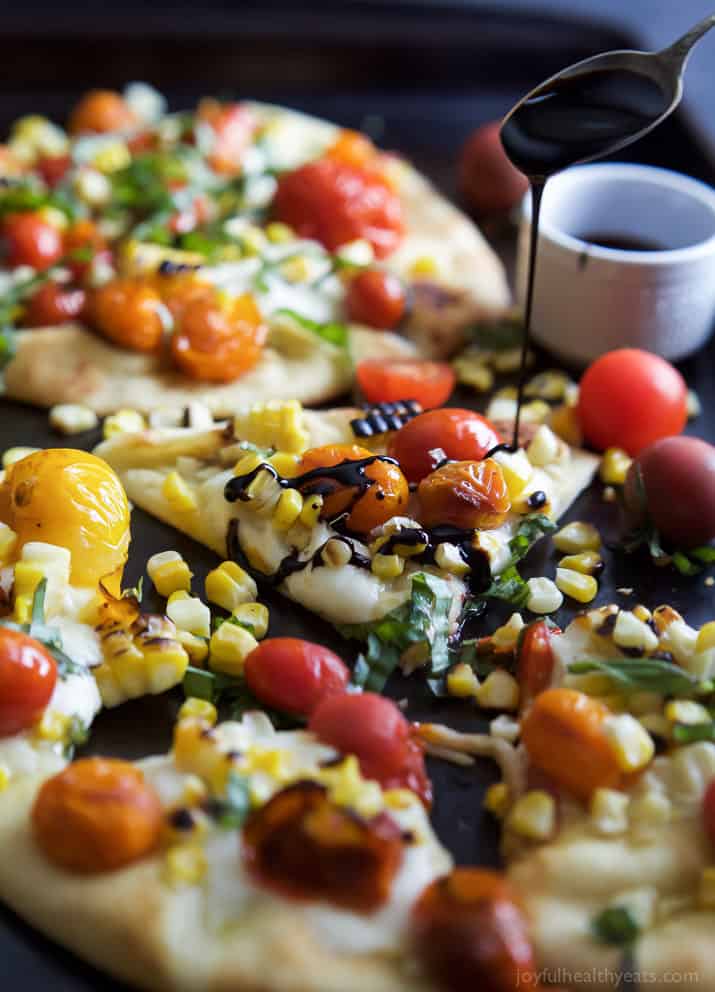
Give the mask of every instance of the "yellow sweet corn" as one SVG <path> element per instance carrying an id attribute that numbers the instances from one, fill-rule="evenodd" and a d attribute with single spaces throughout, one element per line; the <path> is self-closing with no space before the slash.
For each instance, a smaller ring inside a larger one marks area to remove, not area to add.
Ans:
<path id="1" fill-rule="evenodd" d="M 188 717 L 178 721 L 174 728 L 173 751 L 175 764 L 178 770 L 198 776 L 209 788 L 213 794 L 222 794 L 233 760 L 231 756 L 219 750 L 209 721 L 196 717 Z"/>
<path id="2" fill-rule="evenodd" d="M 17 544 L 17 535 L 15 531 L 11 529 L 8 525 L 0 521 L 0 566 L 4 565 L 10 561 Z"/>
<path id="3" fill-rule="evenodd" d="M 549 614 L 559 609 L 563 602 L 563 596 L 561 592 L 552 580 L 546 577 L 534 577 L 527 580 L 529 595 L 526 606 L 530 612 L 541 615 Z"/>
<path id="4" fill-rule="evenodd" d="M 263 469 L 257 473 L 246 489 L 246 495 L 249 501 L 250 509 L 260 517 L 270 517 L 274 512 L 279 502 L 282 491 L 280 484 L 269 470 Z"/>
<path id="5" fill-rule="evenodd" d="M 658 637 L 647 623 L 635 616 L 631 611 L 621 610 L 618 614 L 612 636 L 614 643 L 623 648 L 633 648 L 645 653 L 654 650 L 658 647 Z"/>
<path id="6" fill-rule="evenodd" d="M 181 591 L 173 594 L 166 606 L 166 614 L 179 630 L 185 630 L 198 637 L 206 638 L 210 637 L 211 615 L 209 607 L 197 597 L 192 597 Z"/>
<path id="7" fill-rule="evenodd" d="M 303 508 L 303 495 L 296 489 L 288 488 L 283 491 L 274 510 L 272 520 L 277 531 L 285 531 L 294 525 L 299 518 Z"/>
<path id="8" fill-rule="evenodd" d="M 443 542 L 438 545 L 435 554 L 435 561 L 438 566 L 445 571 L 458 576 L 465 576 L 470 570 L 469 566 L 462 556 L 458 547 L 452 543 Z"/>
<path id="9" fill-rule="evenodd" d="M 509 808 L 510 796 L 508 786 L 503 782 L 499 782 L 491 785 L 486 792 L 484 800 L 484 807 L 496 817 L 502 819 L 506 814 Z"/>
<path id="10" fill-rule="evenodd" d="M 562 568 L 578 572 L 585 575 L 595 575 L 601 572 L 603 561 L 599 553 L 595 551 L 586 551 L 579 553 L 565 556 L 560 560 L 559 565 Z"/>
<path id="11" fill-rule="evenodd" d="M 630 456 L 622 449 L 615 447 L 611 447 L 606 450 L 603 455 L 599 470 L 599 475 L 602 482 L 610 485 L 619 486 L 624 484 L 629 469 L 632 463 Z"/>
<path id="12" fill-rule="evenodd" d="M 39 583 L 45 578 L 45 570 L 41 564 L 34 562 L 20 561 L 15 565 L 14 574 L 14 595 L 17 600 L 23 598 L 31 600 Z"/>
<path id="13" fill-rule="evenodd" d="M 209 667 L 214 671 L 237 676 L 242 674 L 246 657 L 258 646 L 258 642 L 254 636 L 244 628 L 230 622 L 224 622 L 212 635 L 209 646 Z"/>
<path id="14" fill-rule="evenodd" d="M 0 792 L 4 791 L 8 786 L 10 782 L 11 776 L 11 772 L 7 765 L 0 763 Z"/>
<path id="15" fill-rule="evenodd" d="M 177 629 L 177 639 L 186 651 L 191 664 L 202 668 L 208 656 L 208 643 L 206 639 L 198 636 L 186 630 Z"/>
<path id="16" fill-rule="evenodd" d="M 488 367 L 482 354 L 471 354 L 467 351 L 453 361 L 453 367 L 460 383 L 470 386 L 479 392 L 487 392 L 491 390 L 494 384 L 494 372 Z"/>
<path id="17" fill-rule="evenodd" d="M 310 265 L 311 260 L 304 255 L 299 254 L 288 258 L 280 264 L 280 272 L 284 279 L 291 283 L 296 283 L 307 282 L 313 274 L 314 268 Z"/>
<path id="18" fill-rule="evenodd" d="M 391 579 L 400 576 L 404 570 L 405 562 L 403 558 L 396 554 L 385 555 L 383 554 L 376 554 L 371 561 L 371 569 L 374 574 L 383 579 Z"/>
<path id="19" fill-rule="evenodd" d="M 479 683 L 478 679 L 470 665 L 464 663 L 460 663 L 450 670 L 447 676 L 447 690 L 450 695 L 461 698 L 470 698 L 475 697 L 479 688 Z"/>
<path id="20" fill-rule="evenodd" d="M 265 230 L 266 235 L 271 242 L 277 244 L 287 243 L 294 240 L 296 236 L 294 231 L 289 225 L 277 221 L 273 221 L 266 225 Z"/>
<path id="21" fill-rule="evenodd" d="M 707 708 L 694 700 L 675 699 L 669 701 L 666 705 L 664 711 L 664 715 L 669 722 L 674 723 L 691 725 L 700 724 L 709 724 L 711 721 L 711 716 Z"/>
<path id="22" fill-rule="evenodd" d="M 63 434 L 70 435 L 94 429 L 99 424 L 97 414 L 90 408 L 80 404 L 67 403 L 54 405 L 49 413 L 49 422 L 51 427 Z"/>
<path id="23" fill-rule="evenodd" d="M 524 622 L 520 614 L 515 612 L 511 616 L 507 622 L 495 630 L 491 638 L 493 646 L 497 649 L 503 649 L 507 650 L 515 647 L 521 630 L 524 626 Z"/>
<path id="24" fill-rule="evenodd" d="M 435 258 L 431 256 L 421 256 L 414 259 L 409 267 L 409 275 L 415 278 L 425 277 L 427 278 L 439 275 L 439 266 Z"/>
<path id="25" fill-rule="evenodd" d="M 101 172 L 106 174 L 115 172 L 126 167 L 131 162 L 131 153 L 126 143 L 120 140 L 116 140 L 105 144 L 98 150 L 91 161 L 92 165 Z"/>
<path id="26" fill-rule="evenodd" d="M 269 457 L 268 461 L 282 477 L 289 478 L 298 474 L 300 459 L 298 454 L 282 451 L 277 451 Z"/>
<path id="27" fill-rule="evenodd" d="M 475 692 L 476 699 L 481 707 L 490 709 L 513 710 L 517 708 L 519 700 L 519 686 L 517 680 L 506 670 L 497 668 L 492 671 L 481 684 Z"/>
<path id="28" fill-rule="evenodd" d="M 192 575 L 188 565 L 178 552 L 170 550 L 152 555 L 147 562 L 147 572 L 159 595 L 167 597 L 178 591 L 190 591 Z"/>
<path id="29" fill-rule="evenodd" d="M 598 551 L 601 545 L 600 534 L 592 524 L 581 521 L 574 521 L 566 525 L 553 535 L 553 542 L 555 547 L 564 553 L 573 554 L 588 551 Z"/>
<path id="30" fill-rule="evenodd" d="M 556 435 L 570 445 L 577 447 L 582 444 L 583 438 L 577 409 L 567 403 L 563 403 L 553 409 L 548 420 L 549 425 Z"/>
<path id="31" fill-rule="evenodd" d="M 103 426 L 103 437 L 107 439 L 119 433 L 134 433 L 143 431 L 146 425 L 143 415 L 138 411 L 131 409 L 120 409 L 119 411 L 105 418 Z"/>
<path id="32" fill-rule="evenodd" d="M 98 630 L 102 644 L 104 662 L 93 671 L 104 707 L 114 707 L 129 699 L 161 693 L 181 682 L 189 662 L 188 654 L 178 641 L 174 624 L 167 617 L 153 616 L 141 616 L 127 628 L 116 622 L 101 626 Z"/>
<path id="33" fill-rule="evenodd" d="M 514 453 L 502 451 L 497 452 L 493 457 L 501 468 L 512 504 L 522 495 L 533 474 L 532 464 L 523 449 L 519 449 Z"/>
<path id="34" fill-rule="evenodd" d="M 188 718 L 197 718 L 213 726 L 217 722 L 218 716 L 216 708 L 212 703 L 207 700 L 194 697 L 189 697 L 184 701 L 179 710 L 177 718 L 180 720 Z"/>
<path id="35" fill-rule="evenodd" d="M 239 458 L 233 470 L 235 476 L 240 477 L 250 473 L 265 461 L 258 452 L 248 451 Z"/>
<path id="36" fill-rule="evenodd" d="M 506 819 L 507 829 L 529 840 L 542 841 L 549 839 L 552 835 L 556 824 L 556 806 L 554 798 L 548 793 L 542 790 L 531 790 L 516 800 Z"/>
<path id="37" fill-rule="evenodd" d="M 162 494 L 172 508 L 180 513 L 196 511 L 198 505 L 194 494 L 191 488 L 177 470 L 171 470 L 162 484 Z"/>
<path id="38" fill-rule="evenodd" d="M 695 645 L 695 651 L 699 652 L 715 648 L 715 621 L 710 621 L 702 626 L 699 631 Z"/>
<path id="39" fill-rule="evenodd" d="M 653 739 L 638 720 L 629 713 L 621 713 L 606 717 L 603 723 L 603 730 L 621 771 L 628 773 L 637 771 L 648 765 L 654 756 L 655 750 Z"/>
<path id="40" fill-rule="evenodd" d="M 312 494 L 305 499 L 303 507 L 299 519 L 302 524 L 308 528 L 312 528 L 318 523 L 323 506 L 323 497 L 318 494 Z"/>
<path id="41" fill-rule="evenodd" d="M 64 713 L 57 711 L 53 711 L 48 708 L 44 712 L 38 723 L 34 727 L 33 733 L 36 739 L 52 742 L 61 742 L 65 741 L 71 721 L 71 717 Z"/>
<path id="42" fill-rule="evenodd" d="M 627 794 L 616 790 L 605 788 L 596 788 L 591 796 L 589 812 L 592 824 L 599 833 L 606 836 L 624 833 L 628 827 L 628 812 L 629 798 Z"/>
<path id="43" fill-rule="evenodd" d="M 15 596 L 13 618 L 16 623 L 22 624 L 26 624 L 31 621 L 32 607 L 32 598 L 27 596 Z"/>
<path id="44" fill-rule="evenodd" d="M 194 841 L 176 844 L 168 848 L 165 858 L 165 873 L 167 881 L 173 886 L 190 885 L 196 885 L 204 878 L 207 867 L 206 855 L 202 846 Z"/>
<path id="45" fill-rule="evenodd" d="M 269 621 L 269 612 L 267 607 L 263 604 L 255 602 L 241 604 L 235 608 L 232 614 L 233 619 L 237 620 L 241 624 L 249 627 L 252 634 L 258 640 L 262 639 L 267 633 Z"/>
<path id="46" fill-rule="evenodd" d="M 252 443 L 262 448 L 270 448 L 283 452 L 299 454 L 306 449 L 310 441 L 310 436 L 303 423 L 303 409 L 300 403 L 296 401 L 283 402 L 271 401 L 264 404 L 256 404 L 247 411 L 241 412 L 234 416 L 234 431 L 235 437 Z"/>
<path id="47" fill-rule="evenodd" d="M 229 612 L 233 611 L 241 604 L 255 601 L 257 597 L 257 586 L 252 577 L 234 561 L 226 561 L 206 575 L 205 586 L 206 596 L 208 600 Z"/>
<path id="48" fill-rule="evenodd" d="M 587 603 L 592 601 L 598 593 L 598 583 L 593 576 L 583 574 L 574 570 L 563 568 L 556 568 L 556 585 L 561 592 L 582 603 Z"/>
<path id="49" fill-rule="evenodd" d="M 557 436 L 547 425 L 542 423 L 537 430 L 526 451 L 529 462 L 536 467 L 543 467 L 549 465 L 558 460 L 564 446 Z"/>
<path id="50" fill-rule="evenodd" d="M 161 245 L 129 239 L 123 243 L 118 254 L 118 263 L 120 275 L 133 278 L 157 272 L 163 262 L 167 262 L 194 267 L 199 267 L 205 260 L 201 254 L 173 249 Z"/>
<path id="51" fill-rule="evenodd" d="M 359 815 L 368 819 L 375 816 L 382 810 L 384 805 L 382 791 L 377 781 L 363 779 L 358 760 L 353 754 L 344 758 L 338 766 L 324 768 L 319 780 L 327 785 L 330 799 L 337 804 L 355 811 Z"/>

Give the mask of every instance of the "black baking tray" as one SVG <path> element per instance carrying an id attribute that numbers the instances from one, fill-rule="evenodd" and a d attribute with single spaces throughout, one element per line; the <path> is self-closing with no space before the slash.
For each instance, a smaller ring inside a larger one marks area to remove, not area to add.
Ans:
<path id="1" fill-rule="evenodd" d="M 569 63 L 607 49 L 638 46 L 638 41 L 602 23 L 509 14 L 503 7 L 477 11 L 454 5 L 344 3 L 204 5 L 199 16 L 194 5 L 174 4 L 172 11 L 128 2 L 119 14 L 33 2 L 0 17 L 5 44 L 0 70 L 0 134 L 21 113 L 40 112 L 62 119 L 72 102 L 90 85 L 118 86 L 132 79 L 146 79 L 163 89 L 177 110 L 210 93 L 268 99 L 368 130 L 384 146 L 407 154 L 446 194 L 454 196 L 455 158 L 470 129 L 504 114 L 526 90 Z M 466 769 L 429 761 L 436 794 L 433 821 L 439 835 L 460 863 L 499 864 L 496 823 L 482 810 L 482 795 L 497 773 L 487 762 Z M 9 912 L 0 908 L 0 957 L 3 989 L 31 992 L 52 987 L 57 992 L 123 988 L 33 931 Z M 688 579 L 652 567 L 645 559 L 606 553 L 607 565 L 598 601 L 633 605 L 636 599 L 617 590 L 635 588 L 646 606 L 669 601 L 697 625 L 712 615 L 713 593 L 700 576 Z M 138 701 L 99 715 L 86 751 L 134 758 L 166 750 L 181 694 L 177 692 Z M 682 110 L 626 153 L 633 160 L 675 169 L 712 183 L 715 172 Z M 174 547 L 191 562 L 199 589 L 216 556 L 136 509 L 127 582 L 136 582 L 149 555 Z M 16 445 L 92 447 L 99 440 L 98 432 L 66 440 L 49 431 L 46 412 L 0 399 L 0 450 Z M 431 698 L 419 676 L 408 680 L 398 675 L 388 685 L 391 696 L 408 701 L 408 713 L 415 719 L 445 720 L 461 729 L 479 730 L 487 724 L 471 705 Z M 271 614 L 270 634 L 297 635 L 325 643 L 348 659 L 355 658 L 355 645 L 341 640 L 330 626 L 269 590 L 263 595 Z M 715 442 L 713 371 L 715 351 L 711 345 L 681 368 L 700 397 L 704 412 L 687 430 Z M 594 519 L 605 533 L 616 534 L 617 509 L 603 501 L 598 482 L 576 502 L 568 517 Z M 530 553 L 524 574 L 553 574 L 556 560 L 545 541 Z M 513 249 L 513 232 L 499 230 L 499 246 L 509 262 Z M 497 610 L 473 629 L 485 633 L 507 614 Z M 456 394 L 457 404 L 478 407 L 473 394 Z M 565 608 L 558 619 L 565 623 L 575 611 Z M 147 593 L 144 608 L 157 606 Z"/>

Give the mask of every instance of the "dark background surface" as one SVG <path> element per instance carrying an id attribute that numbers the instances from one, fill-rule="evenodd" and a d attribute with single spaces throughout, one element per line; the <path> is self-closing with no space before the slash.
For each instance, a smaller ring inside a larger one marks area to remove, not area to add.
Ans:
<path id="1" fill-rule="evenodd" d="M 205 93 L 227 93 L 273 99 L 335 119 L 346 126 L 366 126 L 381 144 L 408 154 L 446 193 L 454 193 L 454 165 L 459 146 L 472 127 L 503 114 L 528 88 L 569 63 L 608 48 L 642 46 L 639 37 L 605 25 L 531 15 L 520 21 L 502 10 L 480 11 L 477 31 L 474 12 L 457 3 L 436 12 L 422 4 L 382 4 L 378 22 L 374 3 L 344 4 L 346 16 L 325 18 L 325 4 L 283 4 L 280 18 L 266 13 L 267 5 L 244 4 L 237 30 L 237 5 L 225 5 L 218 14 L 179 13 L 169 23 L 160 5 L 126 4 L 119 13 L 87 16 L 80 37 L 72 7 L 39 24 L 33 13 L 39 5 L 25 5 L 6 20 L 16 39 L 5 46 L 0 75 L 0 130 L 22 112 L 43 112 L 63 118 L 71 101 L 90 85 L 119 85 L 133 78 L 145 78 L 166 91 L 174 107 L 186 106 Z M 436 796 L 434 822 L 439 835 L 462 863 L 497 863 L 497 826 L 480 808 L 484 789 L 497 775 L 487 763 L 467 770 L 432 762 Z M 0 957 L 4 989 L 76 991 L 119 987 L 30 930 L 9 913 L 0 911 Z M 649 566 L 645 559 L 606 553 L 607 568 L 597 603 L 615 600 L 631 606 L 637 599 L 617 594 L 616 589 L 636 587 L 639 600 L 650 606 L 666 601 L 686 612 L 694 624 L 711 618 L 713 596 L 701 576 L 690 580 Z M 166 749 L 180 693 L 139 701 L 102 714 L 96 722 L 90 750 L 133 757 Z M 671 167 L 712 182 L 714 167 L 682 114 L 627 151 L 631 159 Z M 206 571 L 215 565 L 214 555 L 135 510 L 128 583 L 137 580 L 150 553 L 176 547 L 191 562 L 199 589 Z M 464 729 L 478 730 L 486 724 L 471 705 L 448 702 L 435 705 L 418 679 L 395 679 L 390 687 L 395 698 L 408 697 L 413 718 L 444 719 Z M 67 443 L 48 431 L 46 412 L 0 401 L 0 449 L 19 444 L 46 446 Z M 293 634 L 324 642 L 349 658 L 355 654 L 328 626 L 272 593 L 263 597 L 271 611 L 271 634 Z M 705 412 L 688 430 L 714 440 L 713 349 L 709 348 L 681 368 L 704 402 Z M 607 537 L 617 534 L 617 509 L 602 501 L 598 483 L 573 508 L 569 517 L 595 519 Z M 545 542 L 531 554 L 525 574 L 554 574 L 555 557 Z M 68 443 L 89 449 L 98 437 L 81 436 Z M 459 405 L 474 405 L 474 395 L 458 396 Z M 149 12 L 147 17 L 124 16 L 129 9 Z M 483 630 L 496 626 L 493 613 Z"/>

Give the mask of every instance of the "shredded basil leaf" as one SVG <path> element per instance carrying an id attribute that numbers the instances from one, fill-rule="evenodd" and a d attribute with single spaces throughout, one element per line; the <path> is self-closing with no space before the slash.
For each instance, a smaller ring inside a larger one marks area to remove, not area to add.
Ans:
<path id="1" fill-rule="evenodd" d="M 641 658 L 586 659 L 572 663 L 568 670 L 578 675 L 596 671 L 608 675 L 618 686 L 619 690 L 626 692 L 652 691 L 660 694 L 677 696 L 692 695 L 698 691 L 700 684 L 696 678 L 676 664 L 657 658 L 639 657 Z"/>
<path id="2" fill-rule="evenodd" d="M 528 585 L 519 572 L 516 566 L 526 555 L 534 543 L 543 536 L 556 530 L 557 524 L 544 514 L 535 514 L 524 518 L 521 522 L 516 533 L 509 542 L 510 559 L 506 566 L 486 590 L 468 601 L 467 608 L 473 608 L 480 601 L 491 599 L 498 599 L 509 603 L 518 608 L 524 608 L 529 596 Z"/>
<path id="3" fill-rule="evenodd" d="M 324 340 L 342 349 L 347 349 L 349 345 L 349 330 L 347 326 L 338 322 L 320 323 L 301 315 L 291 309 L 280 309 L 275 312 L 275 316 L 285 316 L 291 319 L 301 327 L 312 332 Z"/>
<path id="4" fill-rule="evenodd" d="M 675 724 L 672 729 L 672 736 L 674 741 L 681 744 L 687 744 L 699 741 L 715 741 L 715 721 L 710 723 L 690 724 Z"/>
<path id="5" fill-rule="evenodd" d="M 86 667 L 73 661 L 64 651 L 60 632 L 57 628 L 47 624 L 45 619 L 44 606 L 47 584 L 47 579 L 43 578 L 38 584 L 34 592 L 31 610 L 31 622 L 27 624 L 20 624 L 7 620 L 0 621 L 0 626 L 27 634 L 42 644 L 52 655 L 56 661 L 58 673 L 62 679 L 71 674 L 88 675 L 88 671 Z"/>
<path id="6" fill-rule="evenodd" d="M 183 681 L 183 688 L 186 698 L 193 697 L 211 702 L 225 712 L 227 720 L 240 720 L 247 711 L 261 710 L 266 714 L 277 729 L 291 729 L 302 725 L 306 721 L 296 716 L 266 707 L 250 690 L 243 679 L 209 671 L 188 665 Z"/>
<path id="7" fill-rule="evenodd" d="M 488 320 L 477 323 L 468 330 L 473 340 L 473 343 L 484 349 L 497 351 L 510 349 L 521 346 L 525 331 L 522 316 L 506 316 L 498 320 Z"/>
<path id="8" fill-rule="evenodd" d="M 626 906 L 613 906 L 604 910 L 592 920 L 592 931 L 597 939 L 602 943 L 618 946 L 628 946 L 636 940 L 640 933 L 640 928 L 631 911 Z"/>

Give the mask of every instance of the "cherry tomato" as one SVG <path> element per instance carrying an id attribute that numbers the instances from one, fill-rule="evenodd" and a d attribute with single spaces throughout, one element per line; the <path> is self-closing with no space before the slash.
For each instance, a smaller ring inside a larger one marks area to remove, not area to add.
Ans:
<path id="1" fill-rule="evenodd" d="M 312 482 L 319 485 L 324 501 L 321 517 L 332 520 L 341 514 L 349 511 L 346 523 L 349 528 L 360 533 L 368 533 L 405 509 L 409 496 L 408 484 L 399 467 L 386 460 L 375 457 L 372 452 L 357 445 L 326 445 L 307 450 L 303 455 L 299 467 L 300 474 L 368 458 L 375 458 L 371 463 L 355 471 L 355 481 L 348 485 L 336 479 L 315 477 Z M 311 492 L 311 482 L 301 486 L 303 492 Z M 326 492 L 328 486 L 335 490 Z"/>
<path id="2" fill-rule="evenodd" d="M 715 537 L 715 447 L 700 439 L 684 436 L 663 438 L 642 450 L 629 469 L 624 489 L 626 507 L 634 524 L 642 524 L 647 516 L 663 536 L 674 543 L 676 548 L 687 548 L 706 543 Z"/>
<path id="3" fill-rule="evenodd" d="M 70 115 L 68 130 L 73 135 L 85 133 L 102 133 L 126 130 L 137 124 L 137 118 L 121 95 L 117 92 L 110 90 L 92 90 L 83 96 Z"/>
<path id="4" fill-rule="evenodd" d="M 16 734 L 31 727 L 40 716 L 52 697 L 57 678 L 57 667 L 54 659 L 40 642 L 25 634 L 6 628 L 0 628 L 0 737 Z"/>
<path id="5" fill-rule="evenodd" d="M 449 462 L 437 469 L 421 481 L 418 488 L 418 496 L 420 505 L 419 520 L 427 527 L 449 524 L 464 529 L 490 529 L 498 527 L 504 522 L 511 505 L 508 491 L 501 468 L 497 462 L 491 459 L 481 461 Z"/>
<path id="6" fill-rule="evenodd" d="M 67 153 L 62 155 L 44 156 L 38 162 L 35 167 L 49 187 L 53 188 L 61 182 L 71 165 L 71 157 Z"/>
<path id="7" fill-rule="evenodd" d="M 39 288 L 27 302 L 23 320 L 24 325 L 32 327 L 49 327 L 78 319 L 82 315 L 86 302 L 86 294 L 84 290 L 78 287 L 73 287 L 48 281 Z"/>
<path id="8" fill-rule="evenodd" d="M 669 363 L 657 355 L 637 349 L 620 349 L 604 354 L 587 369 L 580 383 L 578 409 L 580 422 L 586 439 L 596 448 L 620 447 L 632 455 L 638 454 L 644 447 L 661 438 L 680 433 L 687 420 L 687 387 L 680 373 Z"/>
<path id="9" fill-rule="evenodd" d="M 510 161 L 501 142 L 500 133 L 501 121 L 495 121 L 476 129 L 470 136 L 461 151 L 458 170 L 458 181 L 460 190 L 468 205 L 477 213 L 494 213 L 509 210 L 519 202 L 528 189 L 528 180 Z"/>
<path id="10" fill-rule="evenodd" d="M 446 363 L 406 358 L 389 360 L 377 359 L 368 359 L 359 363 L 356 370 L 358 385 L 369 403 L 393 402 L 412 399 L 420 403 L 423 408 L 430 408 L 438 406 L 445 402 L 455 386 L 456 376 L 451 366 Z"/>
<path id="11" fill-rule="evenodd" d="M 517 649 L 517 678 L 521 691 L 522 702 L 536 696 L 550 685 L 554 664 L 554 657 L 552 649 L 552 639 L 561 632 L 543 619 L 532 623 L 525 627 L 519 637 Z"/>
<path id="12" fill-rule="evenodd" d="M 711 843 L 715 846 L 715 779 L 709 783 L 704 795 L 703 802 L 702 811 L 705 829 Z"/>
<path id="13" fill-rule="evenodd" d="M 361 237 L 370 242 L 378 258 L 384 258 L 397 248 L 405 233 L 400 200 L 383 177 L 377 172 L 324 157 L 281 176 L 274 201 L 274 211 L 277 218 L 291 226 L 300 236 L 317 240 L 332 250 Z"/>
<path id="14" fill-rule="evenodd" d="M 478 413 L 468 410 L 456 408 L 444 408 L 423 413 L 411 420 L 394 435 L 389 445 L 389 454 L 399 462 L 402 470 L 410 482 L 418 482 L 430 473 L 445 457 L 459 461 L 479 461 L 502 440 L 493 425 Z"/>
<path id="15" fill-rule="evenodd" d="M 94 292 L 91 302 L 91 318 L 93 325 L 102 335 L 121 347 L 142 352 L 155 352 L 163 339 L 164 325 L 161 315 L 162 298 L 151 286 L 137 279 L 117 278 L 101 286 Z"/>
<path id="16" fill-rule="evenodd" d="M 386 790 L 404 788 L 415 793 L 427 809 L 431 807 L 433 795 L 432 784 L 425 766 L 425 757 L 423 745 L 412 736 L 408 742 L 406 757 L 399 771 L 393 775 L 389 775 L 381 779 L 381 786 Z"/>
<path id="17" fill-rule="evenodd" d="M 45 220 L 36 212 L 24 212 L 10 215 L 6 218 L 3 230 L 6 254 L 5 264 L 11 268 L 21 265 L 27 265 L 37 270 L 44 270 L 59 260 L 63 253 L 63 237 L 58 228 Z"/>
<path id="18" fill-rule="evenodd" d="M 252 297 L 246 294 L 233 300 L 225 307 L 217 302 L 215 296 L 200 294 L 186 303 L 177 329 L 172 336 L 171 353 L 176 366 L 191 378 L 203 381 L 224 383 L 233 381 L 254 367 L 258 361 L 267 335 L 267 329 Z"/>
<path id="19" fill-rule="evenodd" d="M 240 103 L 222 104 L 213 100 L 203 100 L 198 107 L 198 119 L 209 124 L 213 132 L 213 142 L 208 156 L 208 160 L 212 168 L 221 174 L 232 175 L 240 172 L 244 155 L 252 140 L 257 124 L 255 116 L 249 107 Z"/>
<path id="20" fill-rule="evenodd" d="M 349 670 L 337 655 L 321 645 L 297 638 L 280 637 L 265 640 L 246 657 L 244 670 L 245 678 L 251 690 L 262 703 L 284 712 L 308 716 L 323 698 L 330 694 L 344 691 L 349 679 Z"/>
<path id="21" fill-rule="evenodd" d="M 95 259 L 101 255 L 108 256 L 108 252 L 106 240 L 95 223 L 87 218 L 75 222 L 66 233 L 64 240 L 64 250 L 68 258 L 68 264 L 76 280 L 81 281 L 87 276 Z M 85 258 L 71 256 L 82 256 L 88 256 Z"/>
<path id="22" fill-rule="evenodd" d="M 397 326 L 405 313 L 406 305 L 406 296 L 404 288 L 399 278 L 393 274 L 379 269 L 367 269 L 355 276 L 349 284 L 346 299 L 346 310 L 351 321 L 382 329 L 391 329 Z"/>
<path id="23" fill-rule="evenodd" d="M 355 754 L 359 760 L 364 775 L 380 782 L 388 781 L 401 773 L 410 753 L 410 725 L 399 709 L 391 700 L 379 695 L 367 692 L 330 695 L 321 701 L 310 716 L 309 729 L 322 741 L 344 754 Z"/>

